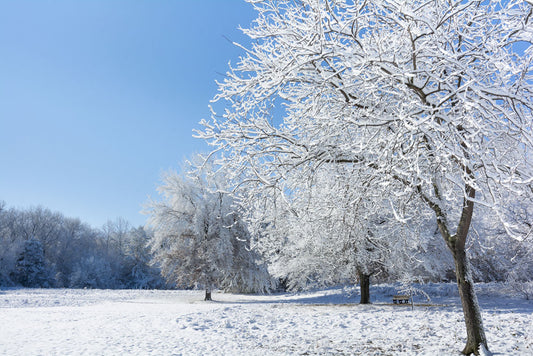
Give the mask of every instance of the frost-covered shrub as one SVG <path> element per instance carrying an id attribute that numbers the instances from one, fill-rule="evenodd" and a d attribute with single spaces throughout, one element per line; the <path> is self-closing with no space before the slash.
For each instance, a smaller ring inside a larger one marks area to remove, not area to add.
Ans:
<path id="1" fill-rule="evenodd" d="M 533 299 L 533 274 L 525 274 L 523 269 L 518 267 L 509 273 L 507 280 L 507 284 L 511 289 L 520 294 L 527 300 Z"/>
<path id="2" fill-rule="evenodd" d="M 523 295 L 527 300 L 529 300 L 533 299 L 533 281 L 528 281 L 526 282 L 517 282 L 511 283 L 512 288 Z"/>
<path id="3" fill-rule="evenodd" d="M 92 257 L 85 258 L 79 261 L 74 270 L 70 278 L 70 282 L 69 286 L 73 288 L 117 288 L 117 281 L 111 278 L 112 273 L 112 269 L 108 261 L 102 258 L 91 256 Z"/>

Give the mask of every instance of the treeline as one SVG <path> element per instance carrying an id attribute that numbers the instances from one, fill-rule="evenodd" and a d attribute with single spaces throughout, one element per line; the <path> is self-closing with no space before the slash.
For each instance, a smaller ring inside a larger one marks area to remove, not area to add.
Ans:
<path id="1" fill-rule="evenodd" d="M 148 244 L 151 234 L 142 227 L 134 228 L 123 219 L 108 222 L 101 229 L 96 229 L 75 218 L 68 218 L 61 214 L 42 207 L 35 207 L 24 210 L 11 208 L 6 208 L 5 202 L 0 202 L 0 286 L 91 288 L 161 288 L 166 286 L 157 267 L 151 265 L 151 253 Z"/>

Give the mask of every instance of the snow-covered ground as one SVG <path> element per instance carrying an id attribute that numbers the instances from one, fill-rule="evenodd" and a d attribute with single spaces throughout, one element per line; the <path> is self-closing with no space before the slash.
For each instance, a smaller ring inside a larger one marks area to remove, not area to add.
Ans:
<path id="1" fill-rule="evenodd" d="M 357 291 L 338 288 L 307 293 L 258 296 L 214 293 L 214 302 L 204 302 L 202 291 L 176 291 L 5 289 L 0 291 L 0 354 L 5 355 L 267 355 L 458 355 L 465 343 L 465 328 L 455 285 L 440 284 L 423 286 L 433 299 L 428 303 L 421 297 L 415 300 L 415 305 L 391 305 L 391 296 L 397 291 L 394 286 L 376 286 L 371 289 L 373 305 L 358 305 Z M 533 355 L 533 302 L 516 297 L 507 297 L 508 291 L 497 285 L 485 285 L 478 291 L 491 352 L 500 355 Z"/>

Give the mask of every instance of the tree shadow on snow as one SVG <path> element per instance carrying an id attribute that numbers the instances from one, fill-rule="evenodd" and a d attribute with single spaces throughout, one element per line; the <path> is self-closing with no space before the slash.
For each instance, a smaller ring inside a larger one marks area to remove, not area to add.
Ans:
<path id="1" fill-rule="evenodd" d="M 375 295 L 371 300 L 372 304 L 359 304 L 359 294 L 340 293 L 317 295 L 304 295 L 296 293 L 282 293 L 259 296 L 255 295 L 236 295 L 236 300 L 216 300 L 211 301 L 208 303 L 242 305 L 265 304 L 280 304 L 316 306 L 339 306 L 350 307 L 359 306 L 392 307 L 402 310 L 405 308 L 411 308 L 412 304 L 402 304 L 400 305 L 392 303 L 392 296 L 386 295 Z M 533 313 L 533 301 L 511 297 L 507 298 L 499 296 L 480 296 L 478 301 L 483 312 L 492 313 L 514 313 L 529 314 Z M 414 308 L 446 308 L 461 309 L 461 303 L 459 297 L 453 296 L 441 297 L 437 296 L 431 298 L 429 301 L 422 297 L 415 297 L 414 302 Z"/>

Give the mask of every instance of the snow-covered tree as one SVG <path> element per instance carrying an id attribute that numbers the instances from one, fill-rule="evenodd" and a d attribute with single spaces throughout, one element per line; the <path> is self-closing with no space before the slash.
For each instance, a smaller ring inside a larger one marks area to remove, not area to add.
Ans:
<path id="1" fill-rule="evenodd" d="M 19 261 L 20 257 L 25 254 L 25 245 L 39 245 L 42 256 L 42 266 L 46 282 L 38 281 L 31 285 L 24 279 L 24 285 L 31 286 L 76 287 L 114 288 L 127 286 L 133 284 L 131 272 L 126 270 L 130 261 L 125 251 L 129 232 L 126 228 L 118 229 L 123 232 L 121 243 L 117 243 L 117 239 L 111 240 L 111 245 L 105 243 L 108 236 L 115 237 L 100 231 L 96 230 L 76 219 L 65 217 L 61 214 L 42 207 L 33 207 L 25 210 L 7 209 L 0 205 L 0 285 L 8 286 L 20 283 L 19 277 L 24 278 L 19 272 L 24 269 L 20 264 L 28 259 Z M 118 225 L 127 226 L 126 221 L 119 221 Z M 105 225 L 115 229 L 114 223 Z M 121 244 L 123 249 L 118 248 Z"/>
<path id="2" fill-rule="evenodd" d="M 138 227 L 130 230 L 127 235 L 125 258 L 123 262 L 125 274 L 124 278 L 127 282 L 128 288 L 139 288 L 143 289 L 160 287 L 165 284 L 161 277 L 159 268 L 151 264 L 152 256 L 149 244 L 151 236 L 143 227 Z"/>
<path id="3" fill-rule="evenodd" d="M 533 241 L 529 239 L 518 244 L 515 255 L 512 258 L 515 263 L 513 268 L 508 271 L 507 277 L 507 281 L 511 286 L 514 289 L 523 294 L 524 297 L 529 300 L 533 298 Z"/>
<path id="4" fill-rule="evenodd" d="M 17 260 L 14 275 L 15 282 L 25 287 L 44 287 L 48 286 L 47 279 L 47 272 L 45 267 L 43 247 L 40 241 L 35 239 L 25 240 L 22 252 Z"/>
<path id="5" fill-rule="evenodd" d="M 5 203 L 1 202 L 0 205 L 1 209 L 0 210 L 0 285 L 5 286 L 12 285 L 11 275 L 13 274 L 18 256 L 22 248 L 22 244 L 17 239 L 13 232 L 12 224 L 14 219 L 14 211 L 10 209 L 10 210 L 4 208 Z"/>
<path id="6" fill-rule="evenodd" d="M 75 265 L 71 274 L 70 273 L 69 287 L 74 288 L 117 288 L 117 282 L 110 263 L 105 257 L 105 255 L 91 255 L 87 256 L 83 256 Z"/>
<path id="7" fill-rule="evenodd" d="M 163 184 L 158 189 L 163 198 L 161 201 L 151 201 L 148 205 L 149 223 L 154 235 L 151 245 L 155 261 L 160 265 L 162 274 L 168 282 L 182 288 L 202 287 L 206 289 L 206 300 L 210 300 L 212 288 L 218 288 L 235 291 L 260 292 L 269 290 L 271 281 L 264 265 L 258 264 L 260 258 L 247 247 L 249 237 L 245 227 L 240 220 L 228 195 L 222 191 L 211 191 L 208 182 L 199 176 L 193 180 L 181 176 L 174 172 L 169 172 L 163 178 Z"/>
<path id="8" fill-rule="evenodd" d="M 359 167 L 357 179 L 389 199 L 399 221 L 408 221 L 412 217 L 403 215 L 403 207 L 417 204 L 433 214 L 441 235 L 452 256 L 467 329 L 467 342 L 463 354 L 479 353 L 487 344 L 466 250 L 475 205 L 489 206 L 509 235 L 516 234 L 502 210 L 502 196 L 509 193 L 517 196 L 532 183 L 532 64 L 533 6 L 524 1 L 510 0 L 506 2 L 390 0 L 362 1 L 323 0 L 266 0 L 251 1 L 258 15 L 251 28 L 243 30 L 253 41 L 239 62 L 228 73 L 215 100 L 227 104 L 221 118 L 215 115 L 198 136 L 209 140 L 228 171 L 244 177 L 251 197 L 276 190 L 282 194 L 298 194 L 286 184 L 286 176 L 296 173 L 311 180 L 317 167 L 327 163 Z M 283 105 L 282 118 L 275 117 L 275 105 Z"/>
<path id="9" fill-rule="evenodd" d="M 526 298 L 533 298 L 533 191 L 524 191 L 519 199 L 508 199 L 502 208 L 516 233 L 516 237 L 512 238 L 507 235 L 504 227 L 496 223 L 493 214 L 487 209 L 482 209 L 473 223 L 477 238 L 471 244 L 469 251 L 476 265 L 474 269 L 474 278 L 484 281 L 506 281 L 514 288 L 523 293 Z"/>
<path id="10" fill-rule="evenodd" d="M 406 251 L 411 253 L 415 251 L 418 234 L 407 226 L 396 221 L 388 206 L 387 200 L 380 196 L 371 197 L 365 193 L 365 188 L 360 186 L 353 180 L 354 174 L 351 170 L 346 172 L 346 165 L 324 164 L 314 174 L 310 181 L 302 181 L 300 176 L 286 177 L 297 194 L 291 194 L 273 204 L 273 195 L 266 196 L 270 201 L 268 208 L 256 206 L 252 208 L 257 220 L 263 224 L 258 228 L 256 246 L 268 260 L 273 275 L 285 281 L 289 289 L 298 289 L 359 281 L 361 288 L 361 303 L 370 303 L 370 278 L 373 274 L 377 280 L 382 279 L 393 274 L 397 275 L 415 267 L 414 260 Z"/>

